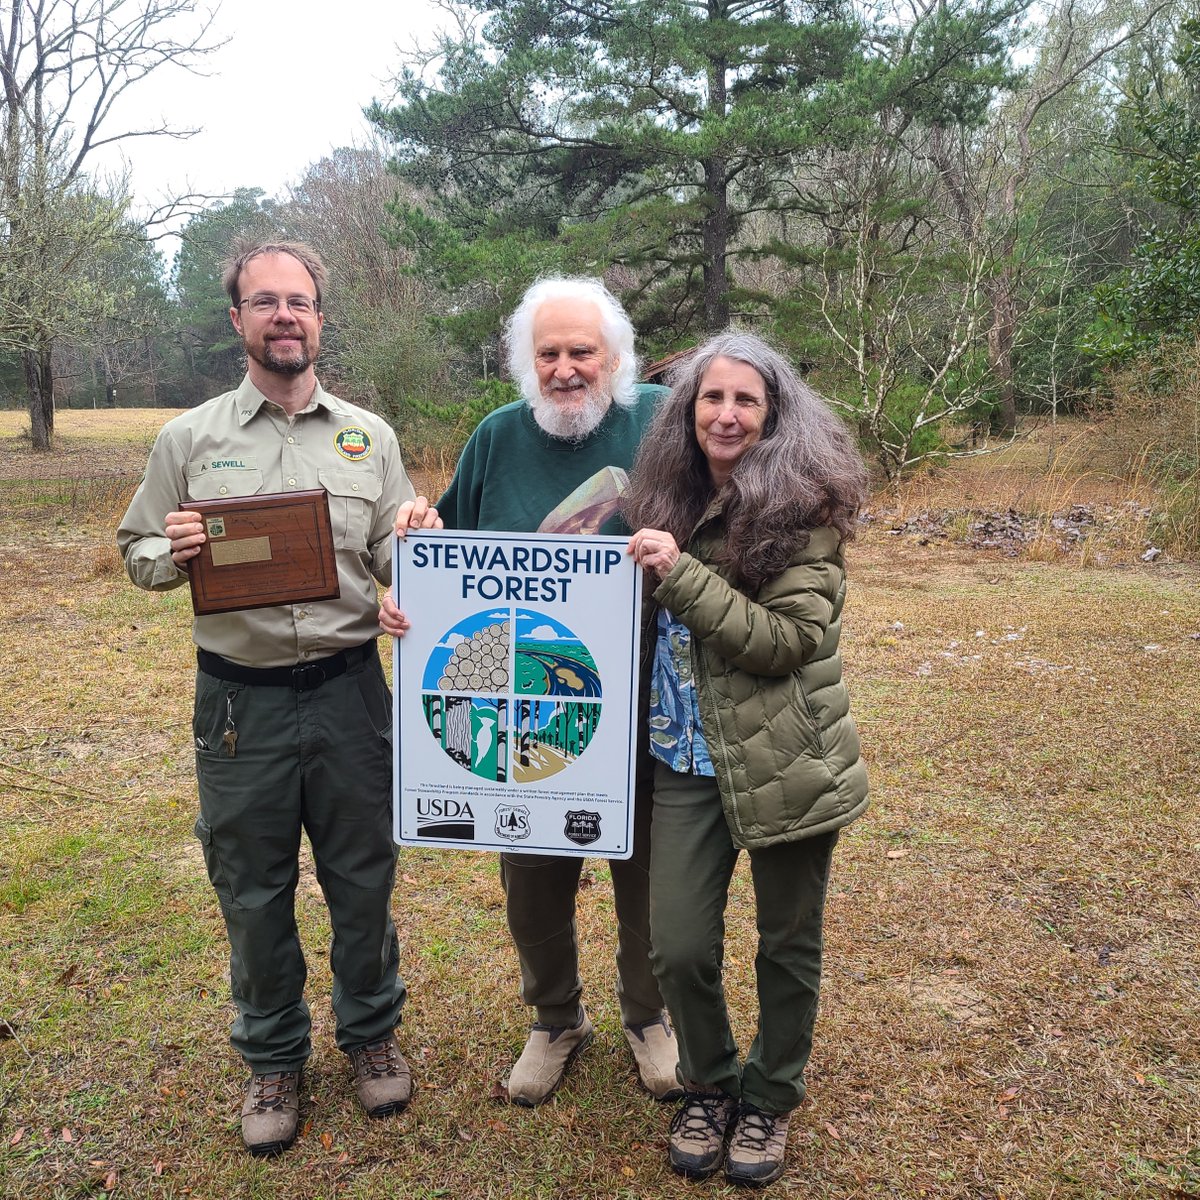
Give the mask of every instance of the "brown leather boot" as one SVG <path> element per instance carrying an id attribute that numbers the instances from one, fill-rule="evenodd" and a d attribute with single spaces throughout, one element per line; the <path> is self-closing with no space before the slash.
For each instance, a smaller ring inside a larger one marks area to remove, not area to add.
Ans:
<path id="1" fill-rule="evenodd" d="M 263 1157 L 277 1155 L 292 1146 L 298 1130 L 300 1071 L 254 1073 L 249 1081 L 241 1118 L 242 1136 L 246 1147 L 253 1156 Z"/>
<path id="2" fill-rule="evenodd" d="M 353 1072 L 353 1080 L 359 1101 L 370 1117 L 382 1117 L 403 1111 L 411 1099 L 412 1081 L 410 1068 L 398 1049 L 394 1036 L 390 1035 L 386 1038 L 349 1051 Z"/>

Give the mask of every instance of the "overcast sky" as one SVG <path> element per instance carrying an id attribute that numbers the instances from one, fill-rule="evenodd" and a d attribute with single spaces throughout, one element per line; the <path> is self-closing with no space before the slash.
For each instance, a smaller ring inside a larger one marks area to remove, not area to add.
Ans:
<path id="1" fill-rule="evenodd" d="M 226 0 L 214 23 L 213 40 L 228 39 L 226 46 L 201 61 L 202 76 L 166 65 L 132 87 L 122 98 L 125 108 L 115 113 L 108 132 L 166 121 L 174 127 L 201 127 L 201 131 L 187 141 L 163 137 L 129 139 L 101 158 L 89 159 L 92 172 L 126 164 L 141 214 L 168 195 L 189 192 L 223 194 L 239 187 L 261 186 L 270 195 L 299 180 L 307 166 L 335 147 L 366 141 L 368 126 L 360 110 L 374 99 L 389 99 L 388 79 L 397 71 L 401 54 L 418 42 L 429 44 L 433 30 L 448 25 L 446 16 L 428 0 L 297 0 L 276 4 Z"/>

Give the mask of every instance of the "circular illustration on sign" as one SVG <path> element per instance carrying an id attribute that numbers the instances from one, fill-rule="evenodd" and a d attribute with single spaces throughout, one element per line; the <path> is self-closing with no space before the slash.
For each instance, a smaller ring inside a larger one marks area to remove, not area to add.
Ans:
<path id="1" fill-rule="evenodd" d="M 519 608 L 482 610 L 459 622 L 443 635 L 427 660 L 422 680 L 424 713 L 429 730 L 452 760 L 474 775 L 491 781 L 525 783 L 541 781 L 567 768 L 586 751 L 599 724 L 602 683 L 591 652 L 567 626 L 539 611 Z"/>

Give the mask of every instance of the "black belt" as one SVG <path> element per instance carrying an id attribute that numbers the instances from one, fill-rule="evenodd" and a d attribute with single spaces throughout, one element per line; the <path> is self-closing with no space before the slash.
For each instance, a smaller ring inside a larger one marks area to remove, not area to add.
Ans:
<path id="1" fill-rule="evenodd" d="M 341 651 L 324 658 L 293 666 L 258 668 L 237 664 L 204 649 L 197 649 L 198 666 L 202 672 L 218 679 L 258 686 L 274 686 L 289 687 L 298 692 L 313 690 L 325 683 L 364 663 L 377 652 L 377 642 L 373 639 L 360 646 Z"/>

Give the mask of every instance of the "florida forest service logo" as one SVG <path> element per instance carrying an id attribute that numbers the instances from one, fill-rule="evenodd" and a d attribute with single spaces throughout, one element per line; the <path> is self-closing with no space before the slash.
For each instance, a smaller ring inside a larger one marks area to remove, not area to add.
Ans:
<path id="1" fill-rule="evenodd" d="M 345 427 L 336 434 L 334 440 L 336 450 L 343 457 L 352 461 L 362 460 L 369 456 L 372 451 L 372 443 L 369 433 L 360 427 Z"/>
<path id="2" fill-rule="evenodd" d="M 566 813 L 564 835 L 570 841 L 582 847 L 592 844 L 599 839 L 601 831 L 600 827 L 601 821 L 600 813 L 583 810 L 571 810 Z"/>

